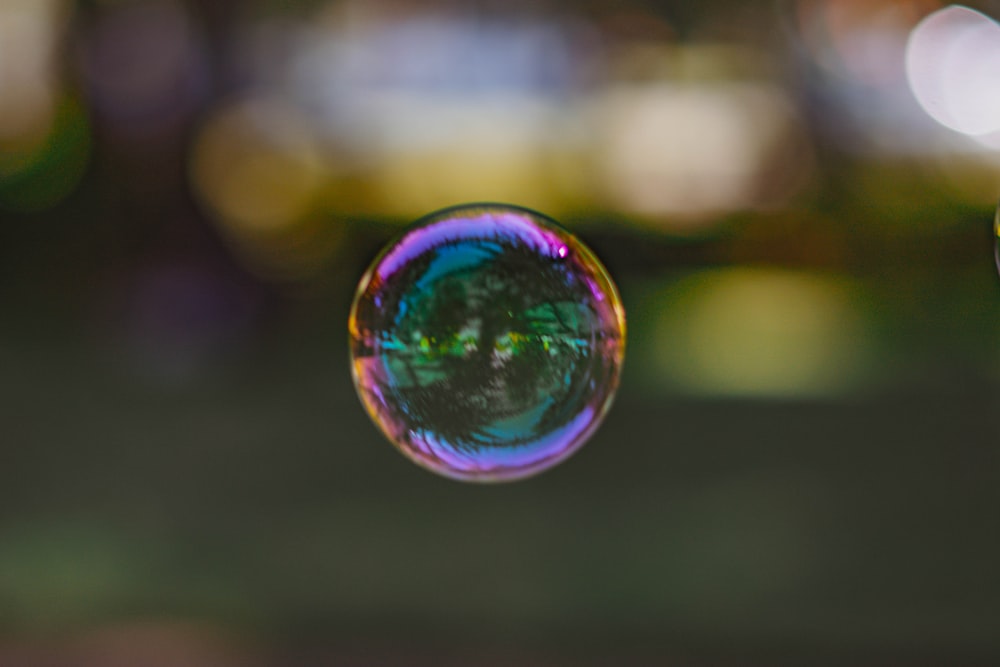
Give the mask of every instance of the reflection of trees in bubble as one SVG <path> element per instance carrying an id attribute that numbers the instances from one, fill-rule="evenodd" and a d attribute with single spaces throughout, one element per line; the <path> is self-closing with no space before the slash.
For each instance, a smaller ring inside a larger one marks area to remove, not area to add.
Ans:
<path id="1" fill-rule="evenodd" d="M 386 301 L 371 312 L 377 352 L 391 370 L 395 385 L 384 389 L 391 394 L 390 403 L 403 411 L 412 432 L 433 432 L 440 439 L 463 449 L 493 444 L 521 444 L 563 425 L 579 413 L 596 382 L 602 383 L 611 371 L 598 340 L 603 336 L 588 287 L 574 274 L 573 263 L 548 258 L 519 240 L 495 236 L 481 240 L 449 242 L 419 256 L 390 278 L 395 284 L 381 291 Z M 491 425 L 516 423 L 524 417 L 518 428 L 508 427 L 507 439 L 490 430 Z M 449 261 L 455 268 L 442 269 Z M 540 415 L 531 414 L 544 406 Z"/>

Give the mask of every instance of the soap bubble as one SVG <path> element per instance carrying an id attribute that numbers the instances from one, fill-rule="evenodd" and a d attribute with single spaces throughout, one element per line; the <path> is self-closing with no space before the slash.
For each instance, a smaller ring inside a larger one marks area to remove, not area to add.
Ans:
<path id="1" fill-rule="evenodd" d="M 574 236 L 540 213 L 512 206 L 483 204 L 444 209 L 419 220 L 380 253 L 362 279 L 350 314 L 352 372 L 358 394 L 376 425 L 402 452 L 418 464 L 449 478 L 480 482 L 515 480 L 547 470 L 575 452 L 598 427 L 609 407 L 617 387 L 625 346 L 625 317 L 617 289 L 599 260 Z"/>
<path id="2" fill-rule="evenodd" d="M 994 230 L 994 258 L 999 273 L 1000 271 L 1000 205 L 999 203 L 994 216 L 993 232 Z"/>

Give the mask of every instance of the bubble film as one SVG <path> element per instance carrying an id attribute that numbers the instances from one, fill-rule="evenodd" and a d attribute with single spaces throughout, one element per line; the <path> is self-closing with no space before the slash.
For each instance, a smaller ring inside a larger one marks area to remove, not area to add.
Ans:
<path id="1" fill-rule="evenodd" d="M 1000 203 L 995 212 L 993 229 L 994 231 L 994 256 L 995 264 L 997 268 L 1000 273 Z"/>
<path id="2" fill-rule="evenodd" d="M 498 205 L 474 205 L 446 209 L 421 219 L 381 252 L 361 280 L 349 320 L 353 377 L 359 396 L 374 422 L 401 452 L 423 467 L 455 479 L 484 482 L 513 480 L 538 473 L 566 459 L 590 437 L 602 420 L 616 392 L 625 346 L 625 315 L 615 286 L 598 259 L 574 236 L 545 216 L 525 209 Z"/>

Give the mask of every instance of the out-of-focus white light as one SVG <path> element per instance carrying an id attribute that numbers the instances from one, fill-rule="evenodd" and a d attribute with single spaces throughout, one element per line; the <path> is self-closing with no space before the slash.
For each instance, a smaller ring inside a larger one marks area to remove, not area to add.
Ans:
<path id="1" fill-rule="evenodd" d="M 874 88 L 890 88 L 904 80 L 904 63 L 906 42 L 909 34 L 922 17 L 938 7 L 936 0 L 798 0 L 797 17 L 803 45 L 816 63 L 826 71 L 842 79 Z"/>
<path id="2" fill-rule="evenodd" d="M 53 117 L 57 88 L 57 81 L 55 60 L 58 34 L 66 7 L 58 0 L 4 0 L 0 5 L 0 142 L 19 144 L 35 144 L 46 137 Z"/>
<path id="3" fill-rule="evenodd" d="M 911 89 L 922 108 L 939 123 L 951 129 L 970 136 L 988 135 L 1000 130 L 1000 25 L 985 15 L 964 7 L 953 5 L 929 15 L 914 28 L 908 40 L 906 55 L 906 72 Z"/>
<path id="4" fill-rule="evenodd" d="M 570 196 L 581 169 L 575 124 L 569 119 L 580 63 L 588 55 L 575 46 L 569 30 L 557 22 L 531 21 L 516 22 L 490 21 L 455 10 L 379 13 L 375 3 L 350 0 L 332 5 L 324 17 L 308 29 L 290 64 L 290 93 L 314 113 L 329 144 L 336 147 L 338 160 L 372 184 L 365 210 L 406 218 L 461 200 L 508 200 L 553 212 Z"/>
<path id="5" fill-rule="evenodd" d="M 809 165 L 797 160 L 775 162 L 775 158 L 792 156 L 779 148 L 787 143 L 796 121 L 794 108 L 780 91 L 764 83 L 657 84 L 619 88 L 605 99 L 601 123 L 602 163 L 607 191 L 615 207 L 642 216 L 666 216 L 690 220 L 708 218 L 720 213 L 767 204 L 760 190 L 765 175 L 772 180 L 785 179 L 789 169 L 801 177 Z"/>

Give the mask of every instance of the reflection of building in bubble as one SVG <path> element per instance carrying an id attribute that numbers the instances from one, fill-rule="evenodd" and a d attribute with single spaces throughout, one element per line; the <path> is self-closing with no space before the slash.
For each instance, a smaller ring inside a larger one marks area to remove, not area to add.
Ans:
<path id="1" fill-rule="evenodd" d="M 840 279 L 776 269 L 738 268 L 696 274 L 670 288 L 656 305 L 658 316 L 655 357 L 664 383 L 692 393 L 751 396 L 827 395 L 852 388 L 869 361 L 871 340 L 851 284 Z"/>

